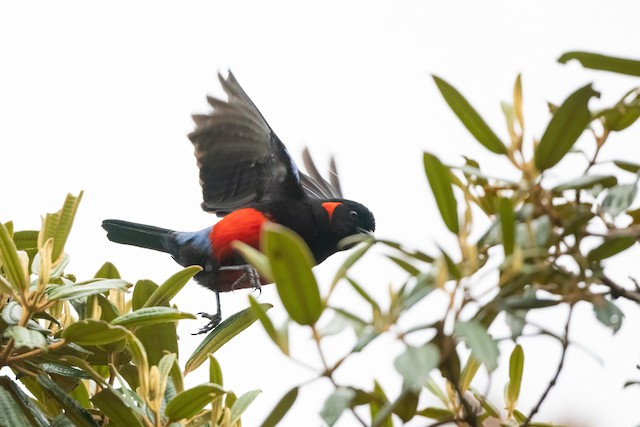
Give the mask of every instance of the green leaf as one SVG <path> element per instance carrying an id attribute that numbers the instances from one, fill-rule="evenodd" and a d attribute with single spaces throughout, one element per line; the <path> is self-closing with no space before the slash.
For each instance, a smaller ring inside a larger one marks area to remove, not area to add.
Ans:
<path id="1" fill-rule="evenodd" d="M 562 192 L 568 190 L 579 190 L 590 189 L 597 185 L 604 188 L 608 188 L 617 185 L 617 177 L 610 175 L 586 175 L 572 180 L 556 186 L 552 188 L 552 191 L 557 192 Z"/>
<path id="2" fill-rule="evenodd" d="M 457 207 L 457 203 L 453 193 L 452 182 L 449 169 L 441 163 L 437 157 L 425 151 L 424 156 L 424 165 L 427 177 L 442 217 L 448 229 L 456 235 L 459 231 Z"/>
<path id="3" fill-rule="evenodd" d="M 421 416 L 439 421 L 443 421 L 452 420 L 455 418 L 455 414 L 449 410 L 445 409 L 432 407 L 429 407 L 419 411 L 417 414 L 421 415 Z"/>
<path id="4" fill-rule="evenodd" d="M 416 415 L 420 389 L 419 388 L 415 389 L 410 387 L 402 392 L 398 399 L 394 402 L 392 411 L 405 423 L 411 420 Z"/>
<path id="5" fill-rule="evenodd" d="M 325 422 L 330 426 L 333 426 L 337 421 L 345 410 L 350 406 L 351 402 L 356 397 L 356 392 L 349 388 L 339 387 L 332 392 L 325 401 L 322 410 L 320 411 L 320 415 Z"/>
<path id="6" fill-rule="evenodd" d="M 273 273 L 267 256 L 253 247 L 241 241 L 234 241 L 230 244 L 235 250 L 241 254 L 243 258 L 253 266 L 258 272 L 261 277 L 266 279 L 269 282 L 274 282 Z"/>
<path id="7" fill-rule="evenodd" d="M 119 272 L 113 264 L 109 262 L 105 262 L 97 272 L 94 276 L 95 278 L 110 279 L 120 279 L 121 277 Z"/>
<path id="8" fill-rule="evenodd" d="M 136 408 L 134 402 L 130 402 L 120 393 L 110 388 L 106 388 L 93 396 L 91 400 L 95 406 L 101 410 L 109 419 L 110 423 L 119 426 L 144 427 L 141 416 Z"/>
<path id="9" fill-rule="evenodd" d="M 565 65 L 570 60 L 574 59 L 579 61 L 585 68 L 608 71 L 623 74 L 640 77 L 640 61 L 630 59 L 608 56 L 594 53 L 579 51 L 572 51 L 563 54 L 557 61 Z"/>
<path id="10" fill-rule="evenodd" d="M 463 393 L 468 390 L 468 389 L 480 366 L 480 362 L 472 355 L 470 355 L 461 373 L 460 378 L 460 385 L 459 383 L 460 391 Z"/>
<path id="11" fill-rule="evenodd" d="M 90 413 L 76 401 L 68 395 L 66 391 L 60 387 L 46 375 L 39 375 L 36 379 L 38 384 L 42 387 L 42 389 L 48 396 L 56 401 L 65 411 L 66 416 L 73 422 L 75 426 L 82 427 L 97 427 L 97 423 L 93 419 Z"/>
<path id="12" fill-rule="evenodd" d="M 87 319 L 73 323 L 62 331 L 62 337 L 68 340 L 83 346 L 90 345 L 102 345 L 111 343 L 123 339 L 129 335 L 129 331 L 125 327 L 112 325 L 102 320 Z"/>
<path id="13" fill-rule="evenodd" d="M 29 287 L 29 282 L 28 271 L 24 271 L 23 264 L 21 261 L 15 244 L 8 229 L 6 228 L 4 224 L 0 223 L 0 264 L 8 282 L 15 291 L 23 291 Z"/>
<path id="14" fill-rule="evenodd" d="M 340 280 L 346 276 L 349 270 L 357 261 L 361 259 L 376 242 L 373 238 L 365 240 L 353 249 L 342 264 L 338 269 L 331 284 L 331 289 L 333 289 Z"/>
<path id="15" fill-rule="evenodd" d="M 600 295 L 593 296 L 592 303 L 596 317 L 601 323 L 611 328 L 615 334 L 621 327 L 624 316 L 623 312 L 612 302 Z"/>
<path id="16" fill-rule="evenodd" d="M 22 426 L 49 427 L 49 423 L 39 407 L 34 402 L 30 397 L 26 395 L 16 382 L 5 376 L 0 376 L 0 425 L 5 426 Z"/>
<path id="17" fill-rule="evenodd" d="M 406 272 L 412 276 L 417 276 L 420 272 L 420 270 L 415 267 L 410 263 L 398 257 L 390 255 L 387 255 L 388 260 L 389 259 Z"/>
<path id="18" fill-rule="evenodd" d="M 513 205 L 510 199 L 501 197 L 499 210 L 500 214 L 500 220 L 505 258 L 513 253 L 515 238 L 515 222 Z"/>
<path id="19" fill-rule="evenodd" d="M 211 331 L 196 349 L 185 364 L 184 375 L 194 370 L 202 364 L 207 358 L 235 336 L 241 332 L 257 320 L 258 317 L 252 306 L 233 315 L 226 319 L 219 325 Z M 265 311 L 271 308 L 272 304 L 263 303 L 259 306 Z"/>
<path id="20" fill-rule="evenodd" d="M 423 386 L 429 379 L 430 372 L 438 366 L 440 362 L 440 354 L 438 348 L 432 344 L 428 344 L 418 347 L 408 346 L 403 353 L 398 356 L 394 361 L 394 366 L 403 378 L 405 383 L 416 386 Z"/>
<path id="21" fill-rule="evenodd" d="M 133 288 L 132 305 L 132 310 L 137 310 L 144 307 L 146 302 L 151 296 L 160 286 L 150 280 L 138 280 Z M 166 303 L 164 304 L 158 304 L 161 306 L 170 306 Z"/>
<path id="22" fill-rule="evenodd" d="M 562 299 L 551 299 L 537 298 L 534 291 L 534 293 L 513 296 L 505 298 L 502 302 L 504 307 L 511 310 L 534 309 L 549 307 L 554 306 L 562 302 Z"/>
<path id="23" fill-rule="evenodd" d="M 463 96 L 463 95 L 447 82 L 433 74 L 434 81 L 449 106 L 464 125 L 481 144 L 491 151 L 497 154 L 506 154 L 507 150 L 504 144 L 482 118 Z"/>
<path id="24" fill-rule="evenodd" d="M 264 225 L 262 231 L 262 238 L 263 250 L 269 258 L 278 293 L 287 312 L 294 321 L 302 325 L 314 325 L 324 310 L 325 306 L 321 298 L 315 277 L 311 269 L 315 264 L 314 258 L 304 240 L 293 231 L 283 226 L 269 222 Z"/>
<path id="25" fill-rule="evenodd" d="M 481 324 L 474 320 L 468 321 L 457 321 L 455 325 L 455 334 L 463 340 L 476 359 L 485 365 L 491 373 L 497 366 L 497 361 L 499 354 L 498 347 L 496 343 Z"/>
<path id="26" fill-rule="evenodd" d="M 202 271 L 202 267 L 195 265 L 194 266 L 190 266 L 174 274 L 168 279 L 158 288 L 154 292 L 144 304 L 144 307 L 148 307 L 161 306 L 169 303 L 172 298 L 184 287 L 189 280 L 199 272 Z"/>
<path id="27" fill-rule="evenodd" d="M 223 373 L 221 367 L 219 363 L 215 357 L 211 355 L 209 358 L 209 382 L 223 386 Z"/>
<path id="28" fill-rule="evenodd" d="M 128 328 L 132 328 L 149 325 L 155 325 L 167 322 L 173 322 L 184 319 L 196 319 L 196 316 L 190 313 L 182 312 L 174 308 L 166 307 L 146 307 L 118 317 L 112 320 L 110 324 L 123 326 Z"/>
<path id="29" fill-rule="evenodd" d="M 633 202 L 637 193 L 637 184 L 626 184 L 620 185 L 611 188 L 599 207 L 599 210 L 615 217 L 629 208 Z"/>
<path id="30" fill-rule="evenodd" d="M 58 212 L 46 214 L 38 239 L 38 247 L 42 247 L 49 238 L 54 238 L 54 243 L 52 257 L 53 264 L 56 264 L 63 255 L 64 247 L 71 229 L 78 207 L 83 195 L 82 191 L 77 197 L 70 194 L 67 195 L 63 206 Z"/>
<path id="31" fill-rule="evenodd" d="M 169 421 L 178 421 L 184 419 L 188 419 L 194 416 L 217 397 L 225 393 L 225 390 L 216 384 L 210 383 L 205 383 L 184 391 L 176 395 L 167 405 L 165 409 L 165 416 L 169 418 Z"/>
<path id="32" fill-rule="evenodd" d="M 106 292 L 112 289 L 126 290 L 130 285 L 122 279 L 92 279 L 88 281 L 66 285 L 54 285 L 47 287 L 47 294 L 50 300 L 62 300 L 77 299 L 100 293 Z"/>
<path id="33" fill-rule="evenodd" d="M 261 392 L 260 390 L 254 390 L 246 393 L 237 398 L 231 407 L 231 423 L 232 425 L 238 421 L 239 421 L 242 414 L 249 406 Z"/>
<path id="34" fill-rule="evenodd" d="M 577 90 L 567 98 L 554 114 L 541 139 L 535 151 L 535 164 L 537 169 L 541 171 L 550 168 L 559 162 L 569 151 L 587 126 L 591 120 L 591 115 L 588 109 L 588 101 L 594 96 L 599 97 L 599 93 L 594 90 L 590 84 Z"/>
<path id="35" fill-rule="evenodd" d="M 626 171 L 636 174 L 640 171 L 640 164 L 635 163 L 623 160 L 614 160 L 613 163 L 620 168 Z"/>
<path id="36" fill-rule="evenodd" d="M 277 331 L 271 320 L 264 310 L 259 304 L 253 296 L 249 295 L 250 306 L 254 309 L 254 312 L 260 322 L 263 326 L 267 334 L 270 338 L 280 349 L 283 353 L 287 355 L 289 354 L 288 343 L 286 339 Z"/>
<path id="37" fill-rule="evenodd" d="M 279 423 L 296 401 L 298 395 L 299 387 L 294 387 L 281 398 L 274 408 L 261 425 L 261 427 L 275 427 Z"/>
<path id="38" fill-rule="evenodd" d="M 524 354 L 521 345 L 516 345 L 510 356 L 509 371 L 509 381 L 506 393 L 506 401 L 507 407 L 512 411 L 515 407 L 519 397 L 521 386 L 522 377 L 524 365 Z"/>
<path id="39" fill-rule="evenodd" d="M 40 332 L 21 326 L 8 326 L 4 332 L 4 336 L 14 339 L 15 348 L 37 349 L 35 348 L 43 349 L 47 349 L 47 341 L 44 335 Z"/>
<path id="40" fill-rule="evenodd" d="M 587 260 L 590 262 L 597 262 L 615 255 L 631 247 L 636 241 L 634 237 L 626 236 L 617 236 L 619 237 L 608 238 L 600 245 L 590 251 L 587 256 Z"/>

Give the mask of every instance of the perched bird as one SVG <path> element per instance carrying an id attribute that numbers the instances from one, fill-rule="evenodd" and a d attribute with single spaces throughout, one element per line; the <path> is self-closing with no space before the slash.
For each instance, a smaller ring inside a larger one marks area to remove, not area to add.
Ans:
<path id="1" fill-rule="evenodd" d="M 192 232 L 182 232 L 119 220 L 107 219 L 102 225 L 111 241 L 169 253 L 181 266 L 200 265 L 204 269 L 195 276 L 197 282 L 215 292 L 218 311 L 213 315 L 198 313 L 211 321 L 197 333 L 205 333 L 216 327 L 221 319 L 221 313 L 219 293 L 242 288 L 258 288 L 266 282 L 231 246 L 232 241 L 241 241 L 258 249 L 261 227 L 266 222 L 274 222 L 290 228 L 300 235 L 310 248 L 317 264 L 339 250 L 338 242 L 348 236 L 375 231 L 375 222 L 372 213 L 362 204 L 343 198 L 333 159 L 328 183 L 320 174 L 306 149 L 302 155 L 308 174 L 301 173 L 285 147 L 230 71 L 228 77 L 218 76 L 228 99 L 207 98 L 213 110 L 209 115 L 193 115 L 196 127 L 188 136 L 194 145 L 203 195 L 202 209 L 222 217 L 216 224 L 203 230 Z"/>

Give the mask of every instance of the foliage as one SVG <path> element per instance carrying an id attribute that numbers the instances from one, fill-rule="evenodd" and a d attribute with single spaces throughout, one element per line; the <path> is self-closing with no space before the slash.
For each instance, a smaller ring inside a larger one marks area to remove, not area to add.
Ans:
<path id="1" fill-rule="evenodd" d="M 640 236 L 640 211 L 629 209 L 636 195 L 640 166 L 625 159 L 613 161 L 621 175 L 594 173 L 602 149 L 611 136 L 626 129 L 640 117 L 640 88 L 633 88 L 611 107 L 591 111 L 589 101 L 600 96 L 590 84 L 579 88 L 558 105 L 549 104 L 551 119 L 539 139 L 526 143 L 521 77 L 516 78 L 512 102 L 502 104 L 510 141 L 502 141 L 461 93 L 442 78 L 434 76 L 435 83 L 451 109 L 473 136 L 490 154 L 509 163 L 518 175 L 517 180 L 486 174 L 478 162 L 465 156 L 464 165 L 448 166 L 433 153 L 424 153 L 425 172 L 444 224 L 458 243 L 458 255 L 448 253 L 428 254 L 406 248 L 397 243 L 364 238 L 336 275 L 328 292 L 318 298 L 318 286 L 309 265 L 308 250 L 290 231 L 276 225 L 264 226 L 261 253 L 239 244 L 238 249 L 261 271 L 274 278 L 283 304 L 295 326 L 308 329 L 323 364 L 314 368 L 318 379 L 328 379 L 336 389 L 327 397 L 320 416 L 331 426 L 347 411 L 361 425 L 389 426 L 415 419 L 432 419 L 432 425 L 481 425 L 486 421 L 498 425 L 521 426 L 544 425 L 533 420 L 556 381 L 565 362 L 573 307 L 580 302 L 591 304 L 596 318 L 615 334 L 625 317 L 614 301 L 620 297 L 640 304 L 640 288 L 619 285 L 607 275 L 606 260 L 631 248 Z M 473 386 L 481 366 L 489 376 L 498 366 L 501 348 L 488 329 L 497 321 L 505 318 L 511 330 L 510 340 L 517 342 L 529 336 L 550 336 L 560 344 L 562 351 L 557 370 L 535 406 L 526 414 L 517 407 L 526 365 L 522 347 L 516 343 L 509 355 L 509 382 L 505 384 L 504 403 L 493 403 Z M 336 374 L 350 357 L 367 350 L 368 346 L 383 335 L 391 335 L 405 346 L 391 367 L 379 366 L 378 370 L 395 369 L 405 384 L 396 396 L 391 395 L 373 378 L 370 390 L 337 383 Z M 350 274 L 350 269 L 374 245 L 387 246 L 388 258 L 408 273 L 407 281 L 391 288 L 388 307 L 375 300 Z M 574 51 L 562 56 L 561 63 L 575 58 L 588 67 L 636 76 L 640 75 L 640 62 Z M 330 364 L 321 344 L 336 328 L 327 327 L 325 312 L 334 313 L 329 325 L 341 324 L 354 330 L 356 339 L 351 349 Z M 426 300 L 443 294 L 450 303 L 439 321 L 426 325 L 406 323 L 406 313 Z M 562 336 L 528 321 L 531 312 L 554 306 L 565 307 L 568 314 Z M 288 322 L 278 328 L 264 312 L 255 312 L 275 346 L 294 360 L 288 345 Z M 370 309 L 369 317 L 362 317 L 331 297 L 337 286 L 349 286 Z M 263 425 L 272 426 L 285 415 L 298 396 L 298 386 L 283 397 Z M 568 157 L 584 156 L 585 164 L 562 182 L 554 182 Z M 428 390 L 442 405 L 421 407 L 420 394 Z M 411 345 L 407 337 L 429 332 L 420 346 Z M 482 233 L 478 224 L 491 223 Z M 594 142 L 590 147 L 586 142 L 589 136 Z"/>
<path id="2" fill-rule="evenodd" d="M 69 195 L 59 213 L 46 214 L 40 231 L 13 231 L 12 223 L 0 224 L 0 254 L 1 330 L 0 363 L 15 373 L 15 381 L 6 376 L 0 377 L 0 425 L 23 426 L 170 426 L 238 426 L 243 412 L 260 391 L 254 390 L 237 397 L 232 391 L 224 389 L 220 367 L 211 354 L 256 320 L 256 314 L 271 307 L 267 304 L 260 304 L 232 316 L 205 338 L 202 344 L 190 357 L 183 374 L 179 368 L 176 322 L 196 317 L 170 305 L 170 300 L 201 268 L 196 266 L 179 271 L 160 286 L 148 280 L 137 281 L 130 299 L 126 297 L 130 284 L 121 279 L 117 270 L 111 263 L 105 263 L 91 280 L 79 281 L 65 270 L 70 258 L 63 250 L 82 195 L 76 197 Z M 210 364 L 210 381 L 185 390 L 183 376 L 206 361 Z"/>
<path id="3" fill-rule="evenodd" d="M 11 223 L 0 224 L 1 363 L 17 377 L 0 376 L 0 425 L 159 426 L 234 426 L 260 391 L 253 390 L 239 396 L 223 387 L 222 369 L 212 354 L 257 319 L 277 348 L 292 360 L 288 330 L 293 327 L 308 330 L 320 361 L 318 366 L 297 360 L 335 387 L 325 401 L 320 415 L 330 427 L 344 417 L 363 425 L 387 427 L 414 420 L 431 425 L 476 426 L 486 422 L 510 426 L 543 426 L 534 418 L 555 384 L 565 362 L 574 305 L 581 303 L 592 304 L 595 317 L 615 334 L 625 317 L 614 301 L 621 298 L 640 304 L 640 288 L 618 285 L 606 271 L 607 260 L 632 248 L 640 233 L 640 209 L 629 210 L 636 195 L 640 166 L 625 159 L 613 161 L 620 174 L 594 174 L 602 148 L 611 136 L 628 128 L 640 117 L 640 89 L 633 88 L 611 107 L 592 111 L 588 102 L 599 95 L 589 84 L 578 89 L 558 105 L 549 104 L 551 117 L 540 138 L 526 141 L 521 77 L 516 78 L 512 102 L 502 104 L 510 141 L 504 142 L 456 88 L 441 78 L 433 77 L 447 104 L 488 154 L 509 163 L 518 175 L 518 180 L 486 174 L 476 160 L 466 157 L 463 165 L 450 166 L 430 152 L 423 155 L 425 173 L 445 225 L 457 243 L 457 250 L 432 254 L 368 236 L 341 243 L 355 246 L 323 294 L 311 269 L 313 261 L 303 241 L 290 230 L 272 223 L 264 227 L 260 251 L 238 242 L 235 247 L 266 278 L 273 279 L 289 319 L 277 326 L 267 314 L 269 306 L 249 297 L 249 308 L 230 317 L 208 335 L 188 359 L 182 373 L 179 365 L 176 322 L 194 316 L 171 305 L 171 299 L 199 270 L 199 266 L 182 269 L 161 285 L 143 279 L 131 287 L 108 262 L 91 279 L 82 281 L 65 272 L 70 257 L 63 250 L 81 198 L 69 195 L 61 211 L 45 216 L 41 231 L 14 231 Z M 369 389 L 339 383 L 336 375 L 348 359 L 371 350 L 371 343 L 386 336 L 397 340 L 403 348 L 391 365 L 377 369 L 396 371 L 404 386 L 392 394 L 374 377 Z M 555 338 L 562 350 L 558 367 L 536 404 L 525 414 L 518 403 L 526 373 L 525 353 L 518 343 L 530 335 Z M 384 248 L 387 258 L 407 273 L 406 281 L 390 287 L 388 302 L 379 302 L 354 278 L 351 269 L 376 245 Z M 640 76 L 640 62 L 582 52 L 564 54 L 559 61 L 579 60 L 585 67 Z M 504 359 L 509 361 L 503 402 L 493 402 L 476 388 L 479 371 L 490 377 Z M 561 336 L 530 322 L 530 312 L 563 306 L 568 313 Z M 408 322 L 406 314 L 439 295 L 449 302 L 440 319 L 429 324 Z M 355 331 L 353 345 L 340 357 L 328 359 L 322 342 L 345 327 Z M 293 406 L 306 382 L 288 390 L 261 425 L 276 426 Z M 371 312 L 363 317 L 332 297 L 338 287 L 347 287 Z M 585 166 L 563 182 L 553 182 L 568 157 L 584 156 Z M 183 377 L 208 361 L 210 380 L 186 390 Z M 491 326 L 505 318 L 511 332 L 508 359 L 503 345 L 491 334 Z M 586 143 L 585 133 L 594 140 L 593 148 L 575 148 L 578 141 Z M 438 405 L 423 405 L 427 391 L 437 399 Z"/>

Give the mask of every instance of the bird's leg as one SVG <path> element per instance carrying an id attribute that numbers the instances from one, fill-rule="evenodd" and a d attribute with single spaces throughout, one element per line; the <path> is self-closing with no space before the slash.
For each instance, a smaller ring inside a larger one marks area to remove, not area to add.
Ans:
<path id="1" fill-rule="evenodd" d="M 201 328 L 195 333 L 191 335 L 196 335 L 200 334 L 207 333 L 219 325 L 221 321 L 221 306 L 219 292 L 214 290 L 216 297 L 217 309 L 216 313 L 212 315 L 204 312 L 200 312 L 197 314 L 211 321 L 208 324 Z"/>
<path id="2" fill-rule="evenodd" d="M 232 291 L 244 280 L 248 277 L 249 282 L 250 286 L 253 290 L 258 290 L 261 294 L 261 287 L 260 278 L 258 273 L 256 269 L 252 266 L 248 264 L 241 265 L 237 265 L 223 266 L 219 267 L 219 270 L 242 270 L 243 274 L 230 286 Z"/>

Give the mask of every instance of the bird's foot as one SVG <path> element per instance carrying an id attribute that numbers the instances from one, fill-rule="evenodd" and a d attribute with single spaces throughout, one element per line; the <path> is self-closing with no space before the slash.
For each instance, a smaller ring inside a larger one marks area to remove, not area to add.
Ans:
<path id="1" fill-rule="evenodd" d="M 242 270 L 243 274 L 231 285 L 230 289 L 233 291 L 242 283 L 248 279 L 250 287 L 254 290 L 258 290 L 261 295 L 261 285 L 259 273 L 257 271 L 253 266 L 246 264 L 245 265 L 241 265 L 223 266 L 218 269 L 223 270 Z"/>
<path id="2" fill-rule="evenodd" d="M 197 314 L 211 321 L 208 324 L 199 329 L 196 333 L 192 333 L 192 335 L 204 334 L 209 332 L 219 325 L 221 321 L 221 316 L 219 312 L 212 315 L 204 312 L 200 312 Z"/>

